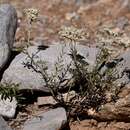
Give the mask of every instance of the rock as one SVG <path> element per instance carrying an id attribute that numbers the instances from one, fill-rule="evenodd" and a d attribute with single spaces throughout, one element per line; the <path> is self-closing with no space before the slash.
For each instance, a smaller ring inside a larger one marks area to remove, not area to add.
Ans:
<path id="1" fill-rule="evenodd" d="M 121 9 L 126 9 L 130 10 L 130 0 L 120 0 L 121 2 Z"/>
<path id="2" fill-rule="evenodd" d="M 0 116 L 0 130 L 12 130 L 7 124 L 5 120 Z"/>
<path id="3" fill-rule="evenodd" d="M 129 130 L 130 128 L 130 123 L 120 122 L 113 121 L 111 122 L 98 122 L 95 120 L 91 120 L 93 119 L 89 120 L 84 120 L 79 122 L 81 123 L 75 122 L 73 122 L 70 127 L 71 129 L 72 130 Z"/>
<path id="4" fill-rule="evenodd" d="M 65 19 L 69 21 L 73 19 L 78 20 L 80 18 L 79 15 L 75 12 L 71 12 L 73 13 L 66 13 L 65 18 Z"/>
<path id="5" fill-rule="evenodd" d="M 63 3 L 66 4 L 70 3 L 71 2 L 79 6 L 83 4 L 87 4 L 85 3 L 89 4 L 99 1 L 97 0 L 70 0 L 72 1 L 67 0 L 63 0 Z"/>
<path id="6" fill-rule="evenodd" d="M 39 106 L 43 105 L 52 104 L 50 105 L 55 105 L 57 103 L 52 96 L 48 96 L 46 97 L 38 97 L 37 102 L 37 103 Z"/>
<path id="7" fill-rule="evenodd" d="M 75 2 L 77 5 L 86 4 L 87 3 L 88 4 L 95 3 L 99 0 L 75 0 Z"/>
<path id="8" fill-rule="evenodd" d="M 15 9 L 10 5 L 8 4 L 4 4 L 0 6 L 0 70 L 3 67 L 8 60 L 9 58 L 10 52 L 13 46 L 15 33 L 17 26 L 17 17 Z"/>
<path id="9" fill-rule="evenodd" d="M 70 130 L 97 130 L 96 126 L 97 128 L 97 121 L 92 119 L 93 120 L 83 120 L 79 122 L 81 123 L 75 122 L 73 122 L 70 126 Z"/>
<path id="10" fill-rule="evenodd" d="M 65 125 L 67 122 L 67 118 L 66 113 L 64 108 L 57 108 L 41 114 L 36 117 L 33 118 L 33 119 L 26 121 L 24 125 L 23 130 L 58 130 L 65 126 Z"/>
<path id="11" fill-rule="evenodd" d="M 120 93 L 118 95 L 119 98 L 124 98 L 125 96 L 130 94 L 130 83 L 126 85 L 124 86 L 126 87 L 121 88 Z"/>
<path id="12" fill-rule="evenodd" d="M 52 96 L 46 96 L 48 97 L 43 96 L 45 97 L 38 97 L 37 102 L 37 103 L 40 107 L 40 105 L 45 105 L 49 104 L 53 105 L 57 104 L 57 103 Z M 63 99 L 65 102 L 69 102 L 70 100 L 76 96 L 76 92 L 74 91 L 70 91 L 70 92 L 63 94 Z"/>
<path id="13" fill-rule="evenodd" d="M 129 25 L 129 20 L 125 17 L 121 17 L 117 18 L 117 19 L 115 23 L 116 27 L 122 30 L 128 25 Z"/>
<path id="14" fill-rule="evenodd" d="M 120 90 L 121 91 L 118 95 L 119 99 L 115 102 L 111 102 L 101 106 L 101 107 L 98 112 L 94 111 L 93 113 L 87 113 L 91 116 L 95 118 L 100 121 L 107 121 L 114 120 L 118 120 L 126 122 L 126 121 L 130 120 L 130 84 L 127 85 Z"/>
<path id="15" fill-rule="evenodd" d="M 125 130 L 129 130 L 130 128 L 130 123 L 120 122 L 114 122 L 110 123 L 109 127 L 108 125 L 109 130 L 113 129 L 116 130 L 122 130 L 120 129 Z"/>
<path id="16" fill-rule="evenodd" d="M 32 44 L 35 46 L 40 46 L 44 45 L 45 41 L 42 37 L 37 37 L 33 40 L 35 41 L 32 41 Z"/>
<path id="17" fill-rule="evenodd" d="M 127 84 L 130 82 L 130 75 L 129 77 L 130 73 L 130 70 L 129 72 L 130 68 L 130 51 L 126 51 L 126 52 L 119 56 L 117 59 L 121 59 L 120 62 L 117 63 L 116 67 L 117 73 L 118 71 L 119 78 L 117 82 L 120 84 L 126 85 Z"/>
<path id="18" fill-rule="evenodd" d="M 101 69 L 101 73 L 102 73 L 108 68 L 112 68 L 114 67 L 116 71 L 116 72 L 115 76 L 117 77 L 117 79 L 115 83 L 117 84 L 117 86 L 121 87 L 119 86 L 123 86 L 129 83 L 130 81 L 130 51 L 127 51 L 125 52 L 119 56 L 111 62 L 106 65 Z"/>
<path id="19" fill-rule="evenodd" d="M 4 99 L 2 100 L 0 95 L 0 100 L 1 98 L 0 103 L 0 115 L 1 115 L 8 118 L 13 118 L 14 117 L 16 112 L 17 102 L 15 98 L 11 99 L 13 100 L 11 102 L 10 99 L 7 98 L 5 101 Z"/>
<path id="20" fill-rule="evenodd" d="M 40 74 L 39 74 L 35 72 L 31 69 L 29 69 L 22 64 L 25 62 L 27 62 L 27 55 L 23 53 L 21 53 L 15 57 L 8 69 L 4 72 L 2 82 L 11 82 L 20 84 L 19 89 L 29 89 L 40 90 L 46 92 L 50 92 L 49 88 L 45 87 L 45 83 Z M 54 66 L 58 59 L 62 51 L 62 49 L 64 50 L 64 54 L 62 54 L 62 57 L 64 68 L 66 68 L 68 64 L 69 66 L 71 62 L 70 53 L 70 48 L 71 47 L 67 46 L 63 49 L 64 44 L 55 44 L 50 46 L 49 48 L 44 47 L 46 48 L 41 50 L 37 53 L 37 55 L 39 57 L 35 57 L 34 60 L 39 61 L 37 60 L 45 61 L 48 68 L 47 72 L 48 72 L 49 75 L 53 73 L 54 73 Z M 81 55 L 86 58 L 85 59 L 86 62 L 90 62 L 88 63 L 93 67 L 95 62 L 98 49 L 94 48 L 90 48 L 82 45 L 77 45 L 77 47 L 76 47 L 80 55 Z M 31 56 L 32 52 L 34 55 L 38 50 L 36 46 L 32 46 L 28 48 L 28 51 Z M 66 81 L 71 78 L 71 74 L 68 72 L 66 75 Z"/>

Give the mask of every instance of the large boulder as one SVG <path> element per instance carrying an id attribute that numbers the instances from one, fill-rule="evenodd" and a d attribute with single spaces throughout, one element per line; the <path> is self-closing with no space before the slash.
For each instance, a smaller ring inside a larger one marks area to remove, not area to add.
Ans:
<path id="1" fill-rule="evenodd" d="M 17 16 L 16 11 L 11 5 L 7 4 L 4 4 L 0 6 L 0 69 L 4 66 L 7 61 L 8 61 L 11 50 L 13 46 L 15 33 L 16 32 L 17 24 Z"/>
<path id="2" fill-rule="evenodd" d="M 58 109 L 54 109 L 44 113 L 42 113 L 36 117 L 35 117 L 30 120 L 26 121 L 24 125 L 23 130 L 59 130 L 63 127 L 64 127 L 67 122 L 67 118 L 65 109 L 63 108 L 56 108 Z"/>
<path id="3" fill-rule="evenodd" d="M 23 53 L 21 53 L 15 57 L 8 69 L 4 72 L 2 82 L 10 82 L 17 83 L 20 85 L 20 89 L 28 89 L 41 90 L 45 92 L 49 92 L 49 90 L 46 86 L 45 88 L 45 83 L 43 79 L 39 73 L 37 73 L 31 69 L 29 69 L 22 64 L 28 61 L 27 55 Z M 44 50 L 40 50 L 38 53 L 38 47 L 34 46 L 29 47 L 27 51 L 28 51 L 29 55 L 31 55 L 37 53 L 35 57 L 34 56 L 34 60 L 39 61 L 37 60 L 45 61 L 47 65 L 48 69 L 47 73 L 50 74 L 54 73 L 55 64 L 58 60 L 58 57 L 61 56 L 63 61 L 63 67 L 66 68 L 68 64 L 69 65 L 71 61 L 70 52 L 70 48 L 67 44 L 64 48 L 64 45 L 62 44 L 55 44 L 51 45 L 47 48 Z M 77 45 L 77 47 L 76 47 L 79 54 L 83 56 L 86 62 L 87 62 L 92 66 L 94 65 L 96 58 L 96 57 L 98 50 L 95 48 L 91 48 L 81 45 Z M 71 78 L 71 76 L 69 72 L 68 73 L 66 76 L 66 80 Z"/>
<path id="4" fill-rule="evenodd" d="M 13 46 L 15 33 L 16 32 L 17 24 L 17 16 L 16 11 L 11 5 L 7 4 L 4 4 L 0 6 L 0 70 L 1 70 L 9 59 L 10 53 Z M 7 100 L 2 100 L 1 98 L 1 94 L 0 96 L 0 115 L 11 118 L 12 116 L 13 118 L 15 114 L 15 110 L 17 105 L 16 105 L 17 103 L 15 99 L 14 98 L 11 102 L 8 98 Z"/>

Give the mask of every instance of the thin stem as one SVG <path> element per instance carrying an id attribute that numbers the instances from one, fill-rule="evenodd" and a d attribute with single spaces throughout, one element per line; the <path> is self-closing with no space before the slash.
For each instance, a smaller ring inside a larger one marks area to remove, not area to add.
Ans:
<path id="1" fill-rule="evenodd" d="M 28 34 L 27 39 L 27 48 L 30 44 L 31 34 L 32 24 L 30 20 L 28 20 L 28 29 L 27 34 L 28 32 L 27 36 Z"/>

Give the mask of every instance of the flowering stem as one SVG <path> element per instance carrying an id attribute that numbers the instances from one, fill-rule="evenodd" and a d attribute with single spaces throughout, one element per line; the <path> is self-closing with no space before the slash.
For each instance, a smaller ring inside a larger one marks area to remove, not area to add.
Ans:
<path id="1" fill-rule="evenodd" d="M 31 31 L 32 25 L 30 20 L 28 20 L 28 29 L 27 33 L 28 31 L 27 42 L 27 46 L 31 45 L 30 44 L 31 35 Z"/>

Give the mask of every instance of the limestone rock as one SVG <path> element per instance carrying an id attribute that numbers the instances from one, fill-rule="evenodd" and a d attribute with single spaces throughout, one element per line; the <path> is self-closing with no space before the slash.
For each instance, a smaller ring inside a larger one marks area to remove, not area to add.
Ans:
<path id="1" fill-rule="evenodd" d="M 67 120 L 66 112 L 65 112 L 64 108 L 57 108 L 41 114 L 36 117 L 33 118 L 33 119 L 26 121 L 24 125 L 23 130 L 58 130 L 62 128 L 66 124 Z"/>
<path id="2" fill-rule="evenodd" d="M 15 33 L 16 32 L 17 24 L 17 17 L 15 9 L 10 5 L 8 4 L 4 4 L 0 6 L 0 70 L 3 67 L 8 60 L 9 58 L 10 52 L 13 46 Z"/>
<path id="3" fill-rule="evenodd" d="M 50 91 L 49 88 L 45 87 L 45 83 L 40 74 L 39 74 L 35 72 L 31 69 L 29 69 L 22 64 L 25 62 L 27 62 L 27 55 L 23 53 L 20 53 L 20 54 L 16 56 L 9 67 L 4 73 L 3 77 L 2 82 L 11 82 L 20 84 L 20 89 L 27 89 L 40 90 L 45 92 L 49 92 Z M 54 66 L 55 64 L 58 60 L 58 58 L 62 52 L 63 46 L 65 45 L 59 44 L 54 44 L 44 50 L 41 50 L 37 53 L 35 58 L 34 59 L 34 60 L 39 61 L 39 60 L 47 62 L 46 63 L 46 65 L 48 69 L 47 72 L 49 75 L 53 73 L 54 73 Z M 95 62 L 98 49 L 94 48 L 90 48 L 82 45 L 77 45 L 77 47 L 76 47 L 79 54 L 84 57 L 85 61 L 89 63 L 92 67 L 93 66 Z M 64 49 L 64 54 L 62 54 L 62 57 L 64 68 L 66 68 L 68 64 L 69 66 L 71 62 L 72 61 L 70 55 L 70 47 L 68 46 L 67 45 Z M 28 52 L 30 55 L 35 54 L 38 50 L 36 46 L 32 46 L 28 48 Z M 66 76 L 66 80 L 71 78 L 71 74 L 68 72 Z"/>
<path id="4" fill-rule="evenodd" d="M 40 107 L 40 105 L 45 105 L 49 104 L 53 105 L 57 104 L 57 103 L 53 97 L 51 96 L 45 96 L 47 97 L 43 96 L 45 97 L 38 97 L 37 102 L 37 103 Z M 66 102 L 72 101 L 70 100 L 72 99 L 76 96 L 76 92 L 75 91 L 71 91 L 69 92 L 61 95 L 63 95 L 63 100 Z"/>
<path id="5" fill-rule="evenodd" d="M 50 105 L 55 105 L 57 103 L 52 96 L 48 96 L 46 97 L 38 97 L 37 102 L 37 103 L 39 106 L 43 105 L 52 104 Z"/>

